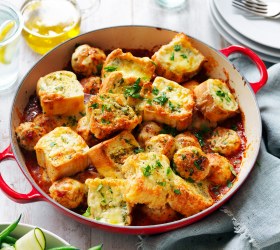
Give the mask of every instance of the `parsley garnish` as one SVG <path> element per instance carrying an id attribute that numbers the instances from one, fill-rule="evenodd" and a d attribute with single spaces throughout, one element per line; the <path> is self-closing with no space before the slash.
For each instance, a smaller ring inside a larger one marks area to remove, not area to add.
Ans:
<path id="1" fill-rule="evenodd" d="M 162 95 L 157 97 L 152 100 L 157 103 L 158 103 L 162 106 L 168 101 L 168 97 L 167 99 L 165 92 L 163 92 Z"/>
<path id="2" fill-rule="evenodd" d="M 104 67 L 104 70 L 107 72 L 112 72 L 117 70 L 117 67 L 115 66 L 108 66 Z"/>
<path id="3" fill-rule="evenodd" d="M 161 186 L 166 186 L 166 182 L 162 182 L 158 181 L 156 183 Z"/>
<path id="4" fill-rule="evenodd" d="M 159 91 L 159 88 L 158 90 L 155 86 L 152 90 L 152 92 L 154 95 L 158 95 Z"/>
<path id="5" fill-rule="evenodd" d="M 187 59 L 188 58 L 186 54 L 181 54 L 180 56 L 185 59 Z"/>
<path id="6" fill-rule="evenodd" d="M 137 148 L 136 148 L 133 150 L 135 154 L 142 153 L 140 152 L 144 152 L 144 149 L 140 147 L 139 147 Z"/>
<path id="7" fill-rule="evenodd" d="M 176 44 L 175 46 L 174 44 L 174 50 L 176 51 L 180 51 L 181 49 L 181 45 Z"/>
<path id="8" fill-rule="evenodd" d="M 163 124 L 163 127 L 161 131 L 160 130 L 160 134 L 171 134 L 172 136 L 176 136 L 178 134 L 178 130 L 177 132 L 176 128 L 171 127 L 165 124 Z"/>
<path id="9" fill-rule="evenodd" d="M 170 167 L 169 168 L 168 166 L 166 173 L 168 176 L 172 171 Z"/>
<path id="10" fill-rule="evenodd" d="M 194 183 L 195 181 L 190 177 L 189 177 L 185 179 L 187 182 Z"/>
<path id="11" fill-rule="evenodd" d="M 199 142 L 200 146 L 202 146 L 202 148 L 205 144 L 203 137 L 203 133 L 204 132 L 200 131 L 193 134 L 197 137 L 197 138 Z"/>
<path id="12" fill-rule="evenodd" d="M 194 161 L 194 165 L 198 170 L 202 170 L 201 164 L 203 160 L 201 156 L 200 158 Z"/>
<path id="13" fill-rule="evenodd" d="M 107 120 L 103 118 L 101 119 L 101 123 L 106 124 L 110 124 L 110 121 Z"/>
<path id="14" fill-rule="evenodd" d="M 90 217 L 91 213 L 90 207 L 88 207 L 85 212 L 86 213 L 81 214 L 86 217 Z"/>
<path id="15" fill-rule="evenodd" d="M 58 144 L 54 143 L 56 142 L 51 142 L 50 145 L 50 147 L 52 147 Z"/>
<path id="16" fill-rule="evenodd" d="M 216 95 L 220 97 L 221 101 L 224 97 L 226 101 L 229 102 L 231 101 L 230 96 L 229 98 L 228 93 L 226 93 L 220 90 L 218 90 L 217 92 L 216 90 Z"/>
<path id="17" fill-rule="evenodd" d="M 230 188 L 234 185 L 232 183 L 229 179 L 227 182 L 227 187 Z"/>
<path id="18" fill-rule="evenodd" d="M 131 97 L 141 99 L 142 97 L 140 96 L 140 92 L 142 87 L 140 85 L 140 78 L 138 78 L 132 86 L 130 86 L 126 87 L 125 91 L 124 92 L 125 97 Z"/>
<path id="19" fill-rule="evenodd" d="M 170 60 L 173 61 L 174 61 L 174 53 L 173 51 L 170 57 Z"/>
<path id="20" fill-rule="evenodd" d="M 78 122 L 75 116 L 74 115 L 72 116 L 68 116 L 68 124 L 73 127 L 73 126 L 77 125 Z"/>
<path id="21" fill-rule="evenodd" d="M 96 109 L 100 106 L 99 105 L 98 103 L 94 103 L 92 104 L 88 107 L 95 109 Z"/>
<path id="22" fill-rule="evenodd" d="M 148 166 L 142 168 L 143 175 L 146 177 L 150 176 L 151 174 L 152 169 L 150 165 L 146 165 Z"/>
<path id="23" fill-rule="evenodd" d="M 103 185 L 101 184 L 99 184 L 96 191 L 99 192 L 103 187 Z"/>
<path id="24" fill-rule="evenodd" d="M 233 175 L 236 176 L 237 176 L 237 175 L 232 165 L 230 165 L 230 169 Z"/>
<path id="25" fill-rule="evenodd" d="M 181 194 L 181 193 L 179 189 L 176 189 L 175 188 L 174 193 L 178 195 Z"/>

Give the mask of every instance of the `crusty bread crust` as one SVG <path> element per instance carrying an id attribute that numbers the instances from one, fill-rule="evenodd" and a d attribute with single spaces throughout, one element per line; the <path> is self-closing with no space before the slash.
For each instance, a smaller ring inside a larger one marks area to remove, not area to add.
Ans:
<path id="1" fill-rule="evenodd" d="M 238 110 L 239 109 L 233 110 L 231 110 L 227 109 L 221 105 L 218 104 L 213 97 L 210 92 L 210 82 L 214 79 L 210 79 L 202 83 L 194 89 L 194 92 L 196 100 L 196 105 L 200 111 L 201 111 L 205 118 L 206 118 L 213 122 L 220 122 L 224 120 L 237 114 Z"/>
<path id="2" fill-rule="evenodd" d="M 168 79 L 176 82 L 181 83 L 188 80 L 198 73 L 206 59 L 197 49 L 193 47 L 189 38 L 185 34 L 181 33 L 175 36 L 169 44 L 163 46 L 152 56 L 152 60 L 157 64 L 156 71 L 157 75 L 162 76 Z M 175 64 L 177 60 L 183 61 L 184 68 L 180 66 L 176 67 Z M 182 59 L 182 52 L 183 50 L 188 52 L 188 54 L 183 54 L 187 57 Z M 178 51 L 173 47 L 177 45 L 181 46 L 181 49 Z"/>

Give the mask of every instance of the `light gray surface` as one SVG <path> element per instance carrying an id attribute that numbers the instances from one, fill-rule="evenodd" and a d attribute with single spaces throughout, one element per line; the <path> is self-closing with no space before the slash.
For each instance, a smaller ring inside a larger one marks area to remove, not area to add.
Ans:
<path id="1" fill-rule="evenodd" d="M 162 27 L 183 32 L 203 41 L 213 47 L 217 49 L 225 47 L 226 43 L 221 37 L 212 25 L 208 12 L 207 5 L 207 0 L 188 0 L 185 8 L 179 11 L 168 11 L 156 5 L 153 0 L 102 0 L 100 8 L 87 19 L 82 22 L 82 32 L 88 31 L 100 28 L 121 25 L 145 25 Z M 10 200 L 0 191 L 0 222 L 7 221 L 14 221 L 21 212 L 23 215 L 21 222 L 30 224 L 42 227 L 57 234 L 72 244 L 79 247 L 84 250 L 93 245 L 104 243 L 104 249 L 137 249 L 138 236 L 129 235 L 122 235 L 103 231 L 83 225 L 59 213 L 49 204 L 45 202 L 40 202 L 28 204 L 18 204 Z M 9 120 L 12 102 L 17 85 L 10 92 L 0 93 L 0 151 L 3 151 L 9 144 Z M 15 162 L 9 160 L 0 164 L 2 175 L 7 182 L 18 191 L 28 191 L 30 186 L 21 172 Z M 30 50 L 22 40 L 21 52 L 19 56 L 21 77 L 25 75 L 32 65 L 36 63 L 41 57 Z M 18 7 L 23 3 L 23 0 L 9 0 Z"/>

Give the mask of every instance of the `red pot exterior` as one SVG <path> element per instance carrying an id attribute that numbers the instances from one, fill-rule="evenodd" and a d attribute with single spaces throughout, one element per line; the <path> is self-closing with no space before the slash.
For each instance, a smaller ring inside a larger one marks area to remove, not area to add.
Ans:
<path id="1" fill-rule="evenodd" d="M 250 85 L 223 54 L 228 55 L 235 52 L 240 52 L 250 57 L 256 64 L 261 74 L 261 80 L 252 86 L 256 93 L 265 83 L 267 79 L 267 74 L 265 66 L 258 56 L 248 49 L 238 46 L 230 47 L 219 52 L 197 39 L 191 38 L 193 44 L 197 48 L 213 63 L 214 67 L 210 68 L 210 74 L 212 78 L 220 78 L 228 81 L 235 93 L 245 117 L 245 131 L 247 138 L 247 144 L 246 153 L 244 157 L 238 179 L 228 193 L 219 201 L 207 209 L 190 217 L 169 223 L 159 225 L 143 226 L 116 226 L 91 220 L 80 215 L 62 206 L 53 200 L 45 193 L 41 189 L 35 182 L 28 171 L 22 153 L 15 137 L 15 129 L 20 122 L 17 111 L 22 112 L 28 101 L 30 95 L 35 92 L 37 82 L 40 77 L 54 71 L 64 69 L 68 64 L 76 44 L 80 44 L 87 43 L 105 50 L 119 48 L 144 49 L 152 49 L 161 45 L 166 44 L 172 39 L 177 32 L 153 27 L 139 26 L 121 26 L 92 31 L 72 39 L 60 45 L 47 54 L 36 64 L 32 68 L 21 82 L 14 100 L 11 115 L 11 129 L 10 133 L 11 143 L 11 147 L 0 154 L 0 161 L 8 157 L 13 158 L 17 161 L 22 171 L 33 187 L 30 193 L 25 195 L 15 192 L 8 186 L 0 175 L 0 187 L 10 198 L 19 203 L 32 202 L 40 200 L 44 200 L 51 203 L 54 207 L 66 215 L 84 224 L 115 232 L 129 234 L 154 234 L 173 230 L 193 223 L 201 219 L 216 210 L 232 196 L 242 184 L 248 176 L 254 165 L 259 150 L 261 137 L 261 121 L 260 114 L 254 94 Z"/>

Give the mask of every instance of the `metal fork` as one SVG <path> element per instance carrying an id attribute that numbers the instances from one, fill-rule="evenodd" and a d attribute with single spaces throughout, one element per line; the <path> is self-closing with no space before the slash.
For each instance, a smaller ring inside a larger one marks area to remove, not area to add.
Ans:
<path id="1" fill-rule="evenodd" d="M 232 0 L 232 5 L 237 8 L 241 9 L 259 16 L 276 19 L 280 17 L 280 2 L 274 1 L 268 1 L 264 2 L 259 0 Z"/>

